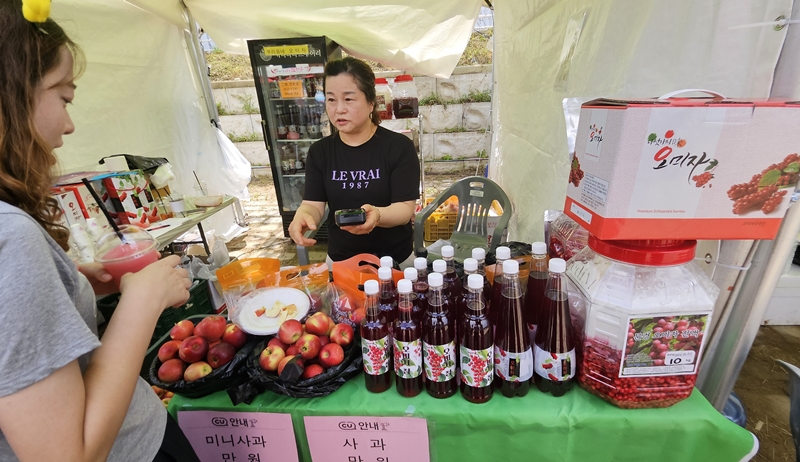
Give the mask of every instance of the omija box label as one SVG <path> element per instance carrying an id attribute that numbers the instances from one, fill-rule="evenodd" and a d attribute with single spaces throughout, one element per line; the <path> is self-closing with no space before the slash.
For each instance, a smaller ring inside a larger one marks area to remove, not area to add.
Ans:
<path id="1" fill-rule="evenodd" d="M 627 338 L 619 377 L 634 377 L 672 375 L 691 375 L 696 373 L 699 359 L 702 351 L 704 336 L 709 319 L 707 313 L 677 316 L 636 318 L 629 318 Z"/>

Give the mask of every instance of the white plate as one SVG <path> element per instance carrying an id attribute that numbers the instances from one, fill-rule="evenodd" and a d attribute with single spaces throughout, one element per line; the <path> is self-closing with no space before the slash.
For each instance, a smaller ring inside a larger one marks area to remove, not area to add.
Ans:
<path id="1" fill-rule="evenodd" d="M 236 310 L 239 311 L 237 323 L 242 330 L 253 335 L 271 335 L 277 333 L 280 326 L 278 317 L 271 318 L 264 316 L 256 316 L 255 311 L 263 307 L 269 309 L 278 301 L 285 305 L 294 304 L 297 308 L 297 312 L 294 316 L 286 318 L 300 320 L 307 314 L 310 308 L 310 301 L 307 295 L 298 289 L 283 287 L 258 289 L 239 299 Z"/>

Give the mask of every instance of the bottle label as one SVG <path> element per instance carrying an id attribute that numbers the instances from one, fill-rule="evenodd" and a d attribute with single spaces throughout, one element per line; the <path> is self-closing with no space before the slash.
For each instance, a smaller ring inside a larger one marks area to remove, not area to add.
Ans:
<path id="1" fill-rule="evenodd" d="M 564 353 L 556 353 L 546 351 L 534 345 L 534 368 L 536 373 L 543 378 L 556 382 L 561 381 L 566 381 L 574 377 L 576 372 L 577 363 L 574 349 Z"/>
<path id="2" fill-rule="evenodd" d="M 494 354 L 495 373 L 498 377 L 506 381 L 513 382 L 524 382 L 530 379 L 533 373 L 533 354 L 530 348 L 520 353 L 506 351 L 495 345 Z"/>
<path id="3" fill-rule="evenodd" d="M 379 112 L 385 112 L 387 108 L 385 96 L 383 95 L 376 95 L 376 105 Z"/>
<path id="4" fill-rule="evenodd" d="M 406 379 L 417 378 L 422 372 L 423 367 L 422 348 L 422 343 L 420 339 L 409 342 L 403 342 L 394 338 L 394 367 L 397 377 Z"/>
<path id="5" fill-rule="evenodd" d="M 278 134 L 284 135 L 287 134 L 287 128 L 283 125 L 278 125 L 277 130 Z"/>
<path id="6" fill-rule="evenodd" d="M 628 318 L 627 335 L 623 348 L 623 352 L 619 377 L 634 377 L 676 375 L 690 375 L 696 373 L 700 355 L 702 351 L 704 335 L 709 322 L 710 314 L 692 314 L 677 316 L 661 316 L 642 318 Z"/>
<path id="7" fill-rule="evenodd" d="M 427 380 L 438 382 L 444 382 L 454 378 L 456 370 L 456 353 L 455 342 L 451 342 L 443 345 L 433 345 L 423 342 L 424 356 L 424 367 Z"/>
<path id="8" fill-rule="evenodd" d="M 493 347 L 481 350 L 474 350 L 467 348 L 462 345 L 460 348 L 461 364 L 461 381 L 467 385 L 473 387 L 484 387 L 490 385 L 493 379 L 493 370 L 494 362 Z"/>
<path id="9" fill-rule="evenodd" d="M 391 347 L 391 342 L 388 336 L 375 341 L 367 340 L 362 337 L 362 355 L 364 370 L 367 374 L 374 375 L 381 375 L 389 371 L 389 350 Z"/>

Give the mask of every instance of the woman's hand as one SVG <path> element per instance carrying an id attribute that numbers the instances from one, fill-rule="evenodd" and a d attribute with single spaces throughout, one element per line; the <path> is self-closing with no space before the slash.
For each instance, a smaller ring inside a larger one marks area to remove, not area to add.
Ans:
<path id="1" fill-rule="evenodd" d="M 127 294 L 133 294 L 137 297 L 146 299 L 159 313 L 168 306 L 178 307 L 184 304 L 189 298 L 189 292 L 192 282 L 188 277 L 188 270 L 176 266 L 180 265 L 180 258 L 174 254 L 153 263 L 136 273 L 129 273 L 123 276 L 120 283 L 120 291 L 123 297 Z"/>
<path id="2" fill-rule="evenodd" d="M 307 230 L 316 230 L 317 226 L 313 217 L 308 213 L 298 210 L 289 226 L 289 232 L 292 239 L 296 244 L 304 246 L 311 246 L 316 244 L 316 240 L 307 238 L 304 235 Z"/>
<path id="3" fill-rule="evenodd" d="M 119 286 L 110 273 L 99 263 L 94 262 L 79 265 L 78 269 L 88 280 L 92 286 L 96 295 L 105 295 L 119 292 Z"/>
<path id="4" fill-rule="evenodd" d="M 353 234 L 360 235 L 369 234 L 377 227 L 380 222 L 381 218 L 380 212 L 377 207 L 370 204 L 365 204 L 360 207 L 366 212 L 366 220 L 364 224 L 347 226 L 342 226 L 339 228 Z"/>

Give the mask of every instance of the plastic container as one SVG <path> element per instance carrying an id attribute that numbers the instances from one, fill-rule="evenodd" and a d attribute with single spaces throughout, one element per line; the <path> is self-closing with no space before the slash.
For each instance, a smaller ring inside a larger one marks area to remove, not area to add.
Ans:
<path id="1" fill-rule="evenodd" d="M 95 260 L 102 265 L 113 277 L 118 284 L 122 276 L 128 273 L 135 273 L 152 263 L 156 262 L 160 256 L 156 246 L 157 242 L 146 230 L 133 225 L 120 225 L 119 230 L 120 235 L 112 231 L 102 236 L 97 245 Z"/>
<path id="2" fill-rule="evenodd" d="M 586 247 L 569 261 L 567 269 L 570 310 L 578 346 L 578 381 L 583 388 L 621 408 L 645 408 L 668 407 L 688 397 L 692 392 L 704 345 L 703 340 L 719 291 L 694 261 L 696 241 L 669 240 L 633 241 L 603 241 L 590 236 Z"/>
<path id="3" fill-rule="evenodd" d="M 550 258 L 561 258 L 568 261 L 585 247 L 589 236 L 588 232 L 577 223 L 565 214 L 560 214 L 549 226 L 548 254 Z"/>
<path id="4" fill-rule="evenodd" d="M 394 87 L 392 90 L 392 106 L 394 117 L 398 119 L 405 118 L 416 118 L 418 115 L 418 95 L 416 86 L 411 75 L 404 74 L 396 77 L 394 81 Z"/>
<path id="5" fill-rule="evenodd" d="M 388 120 L 392 119 L 392 91 L 389 86 L 387 79 L 383 78 L 375 78 L 376 104 L 381 120 Z"/>

